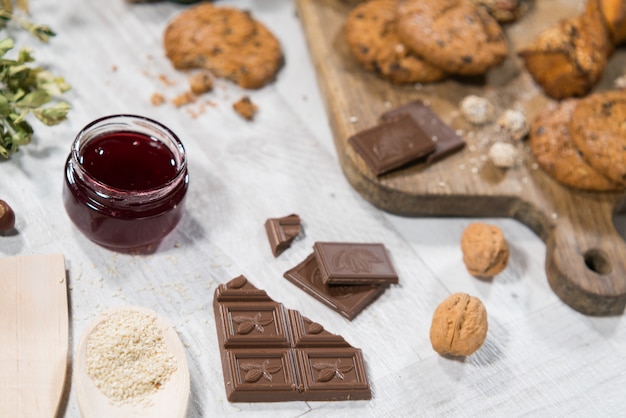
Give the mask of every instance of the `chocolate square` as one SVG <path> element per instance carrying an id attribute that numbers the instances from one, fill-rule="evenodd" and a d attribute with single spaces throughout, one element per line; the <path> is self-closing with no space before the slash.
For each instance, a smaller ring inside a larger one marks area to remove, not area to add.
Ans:
<path id="1" fill-rule="evenodd" d="M 361 156 L 375 175 L 381 175 L 403 166 L 435 151 L 436 145 L 430 137 L 423 132 L 410 115 L 400 115 L 389 121 L 359 132 L 350 137 L 348 141 Z"/>
<path id="2" fill-rule="evenodd" d="M 273 255 L 276 257 L 288 248 L 296 237 L 301 233 L 301 223 L 300 218 L 297 214 L 293 214 L 279 218 L 268 218 L 264 224 Z"/>
<path id="3" fill-rule="evenodd" d="M 325 331 L 321 325 L 301 316 L 297 310 L 287 310 L 251 284 L 245 277 L 241 276 L 217 287 L 213 303 L 227 399 L 232 402 L 322 401 L 355 400 L 371 399 L 371 394 L 361 351 L 351 346 L 341 337 Z"/>
<path id="4" fill-rule="evenodd" d="M 365 285 L 351 285 L 347 286 L 339 285 L 335 285 L 331 286 L 324 283 L 318 264 L 317 260 L 314 254 L 310 254 L 305 260 L 293 268 L 284 273 L 285 278 L 316 299 L 350 320 L 357 316 L 361 311 L 385 291 L 385 286 L 377 284 Z"/>
<path id="5" fill-rule="evenodd" d="M 314 247 L 314 252 L 323 282 L 329 285 L 335 285 L 339 284 L 350 285 L 379 284 L 387 283 L 398 284 L 398 277 L 392 265 L 384 245 L 379 243 L 355 243 L 333 242 L 315 242 Z"/>
<path id="6" fill-rule="evenodd" d="M 402 119 L 409 115 L 419 127 L 426 137 L 430 138 L 434 141 L 435 147 L 434 152 L 428 155 L 426 159 L 426 164 L 431 164 L 440 160 L 462 149 L 466 143 L 452 128 L 440 119 L 440 117 L 421 101 L 417 100 L 391 110 L 381 115 L 381 122 L 385 123 L 389 123 L 397 119 Z"/>

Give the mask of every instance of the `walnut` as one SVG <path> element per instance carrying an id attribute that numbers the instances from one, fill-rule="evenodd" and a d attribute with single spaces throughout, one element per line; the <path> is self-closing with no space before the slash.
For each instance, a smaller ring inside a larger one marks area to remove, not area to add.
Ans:
<path id="1" fill-rule="evenodd" d="M 476 222 L 469 225 L 463 232 L 461 239 L 461 246 L 463 254 L 463 260 L 468 271 L 474 276 L 480 278 L 491 278 L 505 269 L 508 263 L 509 253 L 508 245 L 502 232 L 497 226 Z"/>
<path id="2" fill-rule="evenodd" d="M 487 314 L 483 303 L 477 298 L 464 293 L 454 293 L 439 304 L 434 313 L 430 330 L 430 338 L 433 349 L 441 355 L 464 356 L 469 356 L 479 349 L 484 342 L 487 334 L 488 327 Z"/>
<path id="3" fill-rule="evenodd" d="M 0 233 L 9 231 L 13 229 L 15 225 L 15 214 L 13 210 L 5 201 L 0 199 Z"/>

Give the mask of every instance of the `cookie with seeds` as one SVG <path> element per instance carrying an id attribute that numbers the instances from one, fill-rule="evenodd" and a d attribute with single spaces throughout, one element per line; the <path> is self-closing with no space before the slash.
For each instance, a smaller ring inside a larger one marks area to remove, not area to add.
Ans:
<path id="1" fill-rule="evenodd" d="M 618 184 L 626 185 L 626 94 L 621 90 L 596 93 L 580 99 L 572 114 L 572 118 L 569 124 L 573 142 L 581 153 L 583 158 L 594 168 Z"/>
<path id="2" fill-rule="evenodd" d="M 217 77 L 227 78 L 244 88 L 254 89 L 259 88 L 274 80 L 283 63 L 283 56 L 280 43 L 270 30 L 246 12 L 232 7 L 219 7 L 206 2 L 187 9 L 170 21 L 164 33 L 164 46 L 166 55 L 176 69 L 204 68 L 210 71 Z"/>
<path id="3" fill-rule="evenodd" d="M 410 50 L 401 42 L 397 32 L 397 12 L 398 0 L 370 0 L 357 6 L 347 15 L 344 31 L 348 45 L 353 56 L 363 67 L 396 84 L 409 83 L 426 83 L 439 81 L 445 78 L 446 74 L 440 69 L 425 61 L 419 56 Z"/>
<path id="4" fill-rule="evenodd" d="M 398 7 L 398 34 L 403 43 L 426 60 L 446 72 L 461 75 L 480 75 L 486 73 L 489 69 L 498 65 L 507 57 L 508 51 L 507 41 L 500 25 L 484 8 L 465 0 L 401 0 Z"/>
<path id="5" fill-rule="evenodd" d="M 530 131 L 530 148 L 538 164 L 543 170 L 557 181 L 567 186 L 588 191 L 616 191 L 624 188 L 596 170 L 585 161 L 576 147 L 572 138 L 569 128 L 573 113 L 577 105 L 577 99 L 568 99 L 561 102 L 553 102 L 543 109 L 533 122 Z"/>

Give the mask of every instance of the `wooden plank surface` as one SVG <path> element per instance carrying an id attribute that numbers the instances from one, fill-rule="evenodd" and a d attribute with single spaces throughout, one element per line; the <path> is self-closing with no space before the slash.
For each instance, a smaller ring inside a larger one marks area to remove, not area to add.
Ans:
<path id="1" fill-rule="evenodd" d="M 297 4 L 324 98 L 334 136 L 338 156 L 345 175 L 354 188 L 377 207 L 392 213 L 411 216 L 451 216 L 510 217 L 527 225 L 547 243 L 546 270 L 550 284 L 559 297 L 575 309 L 590 315 L 622 314 L 626 305 L 626 246 L 613 224 L 613 214 L 622 209 L 623 193 L 590 193 L 577 191 L 558 184 L 537 166 L 526 144 L 518 146 L 522 160 L 508 171 L 497 168 L 486 158 L 488 149 L 499 137 L 494 124 L 477 129 L 466 122 L 458 110 L 459 102 L 470 93 L 490 98 L 499 113 L 507 109 L 521 109 L 530 121 L 549 101 L 535 85 L 515 53 L 520 46 L 529 43 L 537 33 L 561 18 L 574 15 L 581 10 L 583 1 L 562 1 L 538 2 L 518 23 L 505 27 L 511 50 L 508 59 L 481 80 L 450 80 L 430 85 L 395 86 L 362 69 L 350 55 L 343 33 L 344 21 L 351 6 L 340 0 L 297 0 Z M 347 141 L 352 134 L 375 125 L 380 115 L 388 109 L 418 99 L 424 101 L 456 130 L 462 132 L 468 144 L 464 150 L 436 164 L 416 164 L 383 176 L 375 176 Z M 626 58 L 626 51 L 618 50 L 612 57 L 603 79 L 597 89 L 606 89 L 621 72 Z"/>
<path id="2" fill-rule="evenodd" d="M 56 415 L 62 396 L 67 369 L 69 323 L 65 265 L 63 254 L 50 255 L 22 256 L 0 258 L 0 416 L 22 418 L 52 417 Z"/>
<path id="3" fill-rule="evenodd" d="M 348 182 L 342 172 L 303 31 L 291 0 L 221 0 L 215 4 L 248 9 L 278 35 L 287 61 L 276 82 L 258 91 L 244 91 L 225 81 L 216 79 L 215 90 L 189 106 L 177 108 L 170 103 L 154 107 L 149 100 L 155 91 L 170 99 L 188 88 L 188 74 L 174 70 L 163 54 L 162 37 L 166 22 L 187 7 L 168 1 L 132 5 L 126 1 L 39 0 L 30 2 L 32 18 L 50 24 L 59 34 L 44 46 L 25 33 L 16 42 L 33 48 L 35 57 L 73 86 L 67 97 L 72 105 L 69 120 L 54 128 L 35 124 L 36 138 L 9 161 L 0 162 L 0 195 L 16 211 L 16 232 L 0 237 L 0 256 L 64 253 L 66 260 L 70 313 L 70 348 L 74 357 L 81 337 L 95 318 L 106 309 L 131 305 L 151 308 L 173 325 L 185 347 L 191 380 L 188 417 L 315 418 L 446 416 L 619 416 L 626 408 L 623 389 L 626 385 L 626 317 L 587 317 L 568 307 L 550 290 L 544 270 L 546 246 L 532 231 L 512 219 L 492 218 L 484 220 L 502 227 L 512 248 L 508 269 L 491 281 L 475 280 L 465 269 L 459 244 L 461 232 L 475 218 L 403 217 L 388 214 L 367 202 Z M 159 120 L 176 132 L 189 152 L 190 188 L 182 221 L 151 256 L 136 256 L 114 253 L 92 243 L 79 233 L 67 217 L 62 202 L 63 169 L 72 139 L 87 123 L 108 113 L 137 113 Z M 362 350 L 373 391 L 373 400 L 352 402 L 293 402 L 237 404 L 227 402 L 211 300 L 216 287 L 242 274 L 288 308 L 296 309 Z M 379 299 L 351 321 L 318 302 L 284 279 L 283 273 L 308 257 L 316 241 L 385 242 L 401 281 L 388 289 Z M 489 331 L 484 347 L 464 361 L 445 359 L 433 351 L 428 336 L 432 312 L 445 297 L 459 290 L 481 298 L 489 314 Z M 267 218 L 297 213 L 303 221 L 304 233 L 279 257 L 272 256 L 263 224 Z M 75 376 L 67 377 L 59 418 L 80 418 Z M 253 123 L 240 119 L 230 105 L 245 93 L 261 108 Z M 206 100 L 214 103 L 199 115 L 198 109 Z"/>

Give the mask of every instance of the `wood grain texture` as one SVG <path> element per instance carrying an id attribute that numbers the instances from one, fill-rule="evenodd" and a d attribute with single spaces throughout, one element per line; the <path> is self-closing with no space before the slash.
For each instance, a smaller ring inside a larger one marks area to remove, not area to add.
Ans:
<path id="1" fill-rule="evenodd" d="M 297 0 L 297 4 L 315 66 L 333 132 L 338 156 L 345 176 L 356 190 L 374 205 L 391 213 L 410 216 L 445 216 L 510 217 L 527 225 L 547 243 L 546 270 L 551 287 L 561 299 L 580 312 L 591 315 L 613 315 L 622 313 L 626 305 L 626 246 L 613 225 L 613 214 L 622 208 L 624 195 L 620 193 L 590 193 L 577 191 L 560 185 L 538 168 L 526 144 L 519 145 L 520 161 L 511 169 L 503 170 L 494 166 L 486 157 L 489 148 L 498 138 L 499 133 L 492 124 L 482 129 L 469 125 L 458 112 L 458 103 L 470 93 L 489 98 L 500 112 L 513 108 L 523 111 L 530 121 L 548 103 L 548 99 L 537 89 L 515 54 L 517 47 L 526 44 L 541 30 L 551 25 L 556 19 L 578 13 L 582 2 L 539 2 L 519 23 L 506 27 L 511 51 L 507 61 L 480 80 L 450 80 L 432 85 L 395 86 L 362 69 L 350 55 L 343 34 L 343 25 L 350 6 L 338 0 Z M 385 110 L 416 99 L 424 101 L 451 126 L 462 133 L 468 144 L 464 150 L 434 165 L 417 164 L 383 176 L 375 176 L 346 140 L 357 131 L 373 126 Z M 625 51 L 617 51 L 610 64 L 614 67 L 620 65 Z M 610 87 L 612 69 L 608 69 L 606 79 L 597 89 Z"/>
<path id="2" fill-rule="evenodd" d="M 62 397 L 67 366 L 69 325 L 65 265 L 63 254 L 47 255 L 7 257 L 0 260 L 0 417 L 52 417 L 56 415 Z"/>

